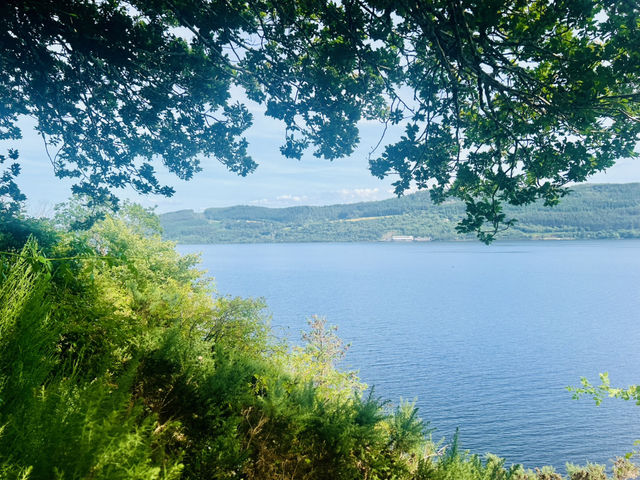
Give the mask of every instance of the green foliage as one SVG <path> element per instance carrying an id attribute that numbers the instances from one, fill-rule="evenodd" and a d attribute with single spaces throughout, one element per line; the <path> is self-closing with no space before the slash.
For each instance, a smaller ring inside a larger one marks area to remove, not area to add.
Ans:
<path id="1" fill-rule="evenodd" d="M 464 205 L 460 202 L 449 201 L 435 206 L 424 191 L 402 197 L 373 202 L 315 207 L 268 208 L 244 206 L 206 209 L 202 215 L 189 210 L 164 214 L 160 216 L 166 238 L 183 243 L 279 242 L 330 241 L 378 241 L 388 239 L 393 235 L 407 235 L 435 240 L 462 240 L 472 238 L 456 231 L 455 225 L 464 215 Z M 518 218 L 518 222 L 497 237 L 501 239 L 540 239 L 549 238 L 572 239 L 605 238 L 637 238 L 640 234 L 640 184 L 609 185 L 578 185 L 560 204 L 552 208 L 545 208 L 542 204 L 506 209 L 509 214 Z"/>
<path id="2" fill-rule="evenodd" d="M 614 480 L 629 480 L 638 478 L 640 475 L 640 468 L 636 465 L 631 462 L 628 458 L 616 457 L 613 467 L 613 476 Z"/>
<path id="3" fill-rule="evenodd" d="M 0 219 L 0 250 L 16 253 L 20 251 L 31 237 L 36 240 L 45 254 L 51 253 L 50 247 L 56 244 L 60 239 L 60 232 L 53 229 L 47 221 L 41 219 L 25 218 L 11 216 L 9 217 Z M 0 262 L 3 258 L 0 255 Z"/>
<path id="4" fill-rule="evenodd" d="M 204 337 L 207 341 L 211 341 L 217 345 L 224 346 L 247 355 L 262 356 L 265 352 L 277 349 L 278 345 L 273 345 L 268 322 L 265 313 L 266 305 L 262 299 L 249 299 L 222 297 L 218 297 L 213 310 L 214 314 L 205 326 Z"/>
<path id="5" fill-rule="evenodd" d="M 591 396 L 599 406 L 605 397 L 618 398 L 625 400 L 633 400 L 638 405 L 640 405 L 640 386 L 634 385 L 624 388 L 612 387 L 610 381 L 608 373 L 600 373 L 601 384 L 597 386 L 592 385 L 587 378 L 581 377 L 581 387 L 568 387 L 568 390 L 574 392 L 573 398 L 578 399 L 584 395 Z"/>
<path id="6" fill-rule="evenodd" d="M 0 291 L 0 422 L 3 426 L 0 438 L 0 456 L 3 478 L 82 478 L 123 479 L 176 478 L 180 469 L 175 460 L 163 466 L 150 462 L 155 454 L 154 423 L 150 417 L 145 419 L 130 395 L 132 373 L 130 368 L 118 375 L 106 371 L 98 377 L 87 376 L 78 357 L 71 361 L 64 351 L 67 347 L 63 338 L 69 334 L 68 319 L 58 318 L 50 289 L 56 275 L 49 273 L 53 266 L 39 254 L 34 241 L 29 241 L 12 264 L 4 264 L 4 279 Z"/>
<path id="7" fill-rule="evenodd" d="M 360 394 L 368 387 L 359 381 L 356 372 L 350 371 L 342 371 L 337 368 L 338 364 L 346 355 L 349 345 L 344 345 L 342 341 L 337 335 L 337 326 L 328 326 L 325 318 L 314 315 L 307 322 L 310 330 L 301 334 L 305 346 L 293 348 L 292 352 L 281 357 L 282 368 L 289 371 L 303 381 L 311 382 L 320 396 L 327 399 L 351 398 L 355 393 Z"/>
<path id="8" fill-rule="evenodd" d="M 566 187 L 610 166 L 620 157 L 634 157 L 640 129 L 639 57 L 640 8 L 635 1 L 614 2 L 601 0 L 507 1 L 432 0 L 428 2 L 379 0 L 345 1 L 254 0 L 243 2 L 113 0 L 109 2 L 10 0 L 0 4 L 0 65 L 5 73 L 0 80 L 0 139 L 20 139 L 19 116 L 27 115 L 35 119 L 57 177 L 75 180 L 73 190 L 97 200 L 114 199 L 109 190 L 129 186 L 142 193 L 173 194 L 172 189 L 159 183 L 153 165 L 160 160 L 177 177 L 187 180 L 200 170 L 201 156 L 216 158 L 234 172 L 244 176 L 256 168 L 243 135 L 253 119 L 247 107 L 233 98 L 238 90 L 263 107 L 265 114 L 284 123 L 282 155 L 299 159 L 309 147 L 317 157 L 333 159 L 350 155 L 359 141 L 358 122 L 369 119 L 404 128 L 404 134 L 370 162 L 371 173 L 380 178 L 396 174 L 395 191 L 400 195 L 413 185 L 430 191 L 434 202 L 455 196 L 465 203 L 466 213 L 457 230 L 476 234 L 487 243 L 512 219 L 501 204 L 526 205 L 538 200 L 553 206 L 566 194 Z M 0 196 L 21 200 L 13 179 L 18 172 L 17 151 L 6 155 L 14 162 L 0 179 Z"/>
<path id="9" fill-rule="evenodd" d="M 0 153 L 0 165 L 2 165 L 8 160 L 14 161 L 7 168 L 0 172 L 0 222 L 19 213 L 19 209 L 20 203 L 27 199 L 20 190 L 14 179 L 19 175 L 21 168 L 18 162 L 19 154 L 15 149 L 9 149 L 6 155 Z"/>
<path id="10" fill-rule="evenodd" d="M 541 477 L 529 477 L 530 473 L 525 472 L 519 464 L 506 469 L 504 465 L 505 461 L 489 453 L 484 460 L 478 456 L 458 451 L 457 433 L 451 445 L 441 457 L 432 453 L 426 456 L 419 464 L 418 470 L 415 476 L 416 480 L 530 480 L 552 480 Z"/>
<path id="11" fill-rule="evenodd" d="M 588 463 L 586 466 L 582 467 L 571 464 L 567 464 L 567 471 L 569 480 L 606 480 L 607 477 L 604 465 L 601 465 Z"/>
<path id="12" fill-rule="evenodd" d="M 536 474 L 536 480 L 562 480 L 562 476 L 560 474 L 556 473 L 554 468 L 549 466 L 545 466 L 540 469 L 536 468 L 535 472 Z"/>
<path id="13" fill-rule="evenodd" d="M 581 387 L 568 386 L 567 390 L 573 393 L 573 399 L 577 400 L 584 396 L 592 397 L 597 405 L 600 405 L 606 397 L 621 399 L 627 401 L 635 401 L 636 405 L 640 405 L 640 385 L 632 385 L 623 388 L 611 386 L 608 372 L 599 374 L 601 384 L 596 386 L 592 384 L 586 377 L 581 377 Z M 625 464 L 624 459 L 620 459 L 618 467 L 620 472 L 626 471 L 638 473 L 637 469 L 634 470 L 630 465 Z M 636 451 L 632 451 L 625 455 L 626 461 L 634 455 L 638 455 L 640 452 Z M 640 440 L 636 440 L 635 445 L 640 447 Z"/>
<path id="14" fill-rule="evenodd" d="M 46 259 L 35 240 L 28 241 L 20 252 L 2 254 L 0 293 L 0 466 L 3 478 L 191 478 L 319 478 L 332 471 L 334 478 L 351 478 L 365 472 L 371 477 L 390 478 L 394 472 L 412 472 L 407 451 L 424 441 L 415 411 L 407 406 L 394 415 L 378 398 L 360 396 L 361 388 L 354 376 L 334 370 L 338 352 L 326 347 L 325 339 L 340 345 L 336 336 L 317 325 L 310 335 L 307 349 L 292 351 L 271 337 L 261 301 L 213 297 L 210 281 L 194 268 L 197 258 L 181 255 L 144 225 L 146 212 L 123 209 L 119 217 L 107 217 L 86 231 L 57 235 Z"/>
<path id="15" fill-rule="evenodd" d="M 21 253 L 11 264 L 2 263 L 0 271 L 3 280 L 0 286 L 0 408 L 10 410 L 19 406 L 30 393 L 44 382 L 50 371 L 52 351 L 51 346 L 56 336 L 56 331 L 49 324 L 47 299 L 45 297 L 46 286 L 50 276 L 46 265 L 38 254 L 34 240 L 29 240 Z"/>

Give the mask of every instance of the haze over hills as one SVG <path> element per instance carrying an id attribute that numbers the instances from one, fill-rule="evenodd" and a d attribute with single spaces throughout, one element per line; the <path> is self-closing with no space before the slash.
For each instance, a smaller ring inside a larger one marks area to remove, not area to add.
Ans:
<path id="1" fill-rule="evenodd" d="M 201 213 L 190 210 L 183 210 L 160 215 L 165 238 L 186 244 L 277 242 L 337 242 L 400 240 L 467 240 L 475 237 L 456 233 L 455 226 L 464 215 L 463 202 L 452 200 L 436 206 L 432 203 L 427 192 L 418 192 L 407 196 L 379 201 L 323 206 L 302 206 L 283 208 L 269 208 L 253 206 L 236 206 L 224 208 L 208 208 Z M 561 200 L 560 204 L 551 208 L 536 204 L 523 207 L 510 207 L 505 209 L 508 215 L 517 218 L 517 223 L 501 235 L 498 239 L 576 239 L 599 238 L 640 238 L 640 183 L 624 184 L 587 184 L 574 187 L 572 193 Z"/>

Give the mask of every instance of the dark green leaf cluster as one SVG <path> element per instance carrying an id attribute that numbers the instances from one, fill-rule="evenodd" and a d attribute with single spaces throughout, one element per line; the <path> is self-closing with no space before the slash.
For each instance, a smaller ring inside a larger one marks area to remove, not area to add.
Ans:
<path id="1" fill-rule="evenodd" d="M 251 116 L 245 107 L 231 102 L 228 93 L 233 76 L 221 52 L 224 41 L 206 47 L 195 42 L 190 44 L 172 31 L 180 25 L 167 2 L 38 1 L 4 1 L 0 7 L 0 68 L 4 73 L 0 81 L 0 138 L 19 139 L 18 116 L 27 115 L 36 118 L 38 131 L 47 146 L 49 158 L 58 177 L 75 179 L 74 192 L 86 194 L 96 201 L 113 200 L 108 189 L 131 186 L 139 192 L 172 195 L 173 189 L 158 182 L 152 162 L 159 157 L 170 172 L 186 180 L 200 169 L 198 155 L 214 156 L 231 170 L 245 175 L 256 167 L 246 153 L 246 142 L 239 136 L 250 125 Z M 206 19 L 214 30 L 238 21 L 242 12 L 229 11 L 212 13 Z"/>
<path id="2" fill-rule="evenodd" d="M 9 160 L 14 162 L 6 166 L 4 170 L 0 171 L 0 221 L 9 218 L 19 213 L 19 204 L 27 199 L 21 192 L 14 179 L 19 175 L 21 169 L 18 161 L 19 155 L 16 149 L 10 149 L 6 155 L 0 154 L 0 167 Z M 2 139 L 2 133 L 0 130 L 0 139 Z"/>

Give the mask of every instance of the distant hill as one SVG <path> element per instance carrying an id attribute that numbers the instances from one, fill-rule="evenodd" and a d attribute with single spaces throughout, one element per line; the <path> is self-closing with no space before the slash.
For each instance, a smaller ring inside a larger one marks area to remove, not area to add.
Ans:
<path id="1" fill-rule="evenodd" d="M 423 240 L 466 240 L 474 237 L 458 235 L 454 228 L 464 214 L 464 205 L 458 201 L 448 201 L 440 205 L 433 205 L 427 191 L 409 195 L 380 201 L 324 206 L 303 206 L 284 208 L 270 208 L 251 206 L 236 206 L 225 208 L 210 208 L 201 213 L 190 210 L 183 210 L 160 215 L 165 238 L 182 243 L 320 242 L 340 242 L 398 240 L 418 239 Z M 498 238 L 505 239 L 575 239 L 598 238 L 629 238 L 640 237 L 640 183 L 587 185 L 575 186 L 570 195 L 562 199 L 559 205 L 549 208 L 540 204 L 508 209 L 508 214 L 518 219 L 517 223 Z"/>

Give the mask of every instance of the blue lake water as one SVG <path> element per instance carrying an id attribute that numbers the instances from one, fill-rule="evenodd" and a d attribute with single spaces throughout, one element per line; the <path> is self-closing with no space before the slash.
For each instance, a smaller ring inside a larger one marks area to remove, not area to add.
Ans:
<path id="1" fill-rule="evenodd" d="M 215 277 L 219 294 L 264 297 L 273 316 L 272 325 L 283 335 L 297 339 L 311 314 L 320 314 L 339 327 L 339 335 L 351 345 L 345 365 L 360 371 L 360 377 L 380 395 L 393 401 L 416 398 L 421 417 L 430 422 L 434 439 L 450 438 L 459 426 L 461 447 L 479 453 L 491 452 L 507 458 L 507 463 L 522 463 L 528 467 L 551 464 L 563 471 L 564 463 L 604 462 L 633 449 L 633 441 L 640 438 L 640 406 L 612 399 L 597 408 L 591 399 L 573 400 L 564 387 L 578 384 L 581 375 L 596 381 L 599 372 L 608 371 L 613 384 L 640 383 L 640 241 L 618 241 L 497 243 L 489 247 L 476 243 L 370 243 L 264 244 L 179 246 L 180 252 L 202 252 L 203 266 Z"/>

